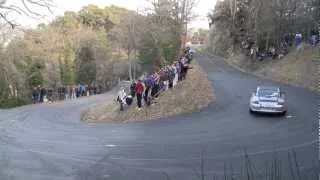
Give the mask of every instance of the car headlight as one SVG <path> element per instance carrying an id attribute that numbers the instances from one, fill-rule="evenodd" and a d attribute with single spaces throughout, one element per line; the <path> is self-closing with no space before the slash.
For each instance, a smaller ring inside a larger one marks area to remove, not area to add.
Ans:
<path id="1" fill-rule="evenodd" d="M 278 101 L 278 105 L 284 105 L 284 101 Z"/>

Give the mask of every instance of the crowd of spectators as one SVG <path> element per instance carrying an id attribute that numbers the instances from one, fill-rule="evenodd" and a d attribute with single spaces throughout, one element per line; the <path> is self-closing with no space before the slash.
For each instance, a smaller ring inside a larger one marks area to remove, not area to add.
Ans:
<path id="1" fill-rule="evenodd" d="M 241 48 L 246 50 L 246 54 L 252 59 L 260 60 L 261 61 L 269 57 L 273 59 L 279 59 L 283 57 L 289 53 L 290 48 L 294 46 L 298 51 L 301 47 L 301 45 L 304 41 L 314 47 L 316 47 L 319 42 L 320 39 L 318 34 L 316 31 L 312 31 L 308 37 L 304 37 L 302 33 L 298 32 L 294 34 L 295 33 L 290 33 L 285 35 L 281 38 L 277 44 L 270 44 L 268 48 L 267 49 L 259 47 L 256 43 L 254 43 L 252 39 L 248 38 L 247 40 L 242 42 L 241 47 Z"/>
<path id="2" fill-rule="evenodd" d="M 70 100 L 71 100 L 82 97 L 94 95 L 102 93 L 101 92 L 101 86 L 78 84 L 80 85 L 75 85 L 63 86 L 56 88 L 47 88 L 39 86 L 38 87 L 34 87 L 32 91 L 32 100 L 33 104 L 44 103 L 51 103 L 55 101 Z"/>
<path id="3" fill-rule="evenodd" d="M 124 105 L 131 106 L 134 98 L 136 97 L 138 111 L 142 108 L 143 104 L 149 106 L 158 98 L 160 93 L 167 90 L 175 87 L 180 82 L 186 79 L 186 74 L 187 76 L 188 71 L 191 67 L 189 66 L 193 58 L 193 53 L 191 52 L 189 47 L 186 47 L 181 55 L 178 60 L 173 62 L 171 65 L 167 65 L 163 67 L 161 67 L 159 71 L 155 71 L 149 74 L 144 77 L 132 82 L 130 88 L 129 92 L 125 92 L 125 88 L 121 88 L 118 93 L 117 100 L 120 106 L 120 110 L 123 111 L 124 109 Z"/>

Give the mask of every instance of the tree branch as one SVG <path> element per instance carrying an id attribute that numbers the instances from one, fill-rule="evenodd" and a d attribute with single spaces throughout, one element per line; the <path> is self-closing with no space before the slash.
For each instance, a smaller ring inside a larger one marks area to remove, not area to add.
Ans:
<path id="1" fill-rule="evenodd" d="M 13 30 L 17 25 L 9 20 L 7 19 L 6 15 L 5 15 L 1 13 L 0 12 L 0 17 L 7 23 L 10 25 Z"/>
<path id="2" fill-rule="evenodd" d="M 40 14 L 35 12 L 30 9 L 25 1 L 26 0 L 21 0 L 24 6 L 28 12 L 37 16 L 42 16 Z M 29 0 L 28 1 L 29 3 Z"/>
<path id="3" fill-rule="evenodd" d="M 50 13 L 53 13 L 51 7 L 55 7 L 55 5 L 53 1 L 51 0 L 42 0 L 36 1 L 32 0 L 28 0 L 26 1 L 30 3 L 38 6 L 47 8 Z"/>
<path id="4" fill-rule="evenodd" d="M 22 4 L 21 7 L 14 5 L 7 5 L 5 0 L 3 3 L 0 3 L 0 11 L 3 10 L 8 10 L 11 12 L 17 13 L 17 14 L 21 15 L 25 15 L 32 18 L 42 18 L 46 16 L 34 11 L 30 8 L 30 5 L 35 5 L 39 7 L 43 7 L 47 9 L 50 13 L 53 13 L 51 7 L 54 7 L 55 5 L 52 0 L 37 0 L 39 1 L 33 0 L 20 0 Z M 1 11 L 0 19 L 2 19 L 13 28 L 14 28 L 18 25 L 12 21 L 8 19 L 6 15 L 2 12 Z"/>
<path id="5" fill-rule="evenodd" d="M 28 13 L 21 8 L 17 6 L 12 5 L 8 6 L 6 6 L 0 5 L 0 9 L 5 9 L 13 11 L 19 14 L 19 15 L 23 14 L 28 15 Z"/>

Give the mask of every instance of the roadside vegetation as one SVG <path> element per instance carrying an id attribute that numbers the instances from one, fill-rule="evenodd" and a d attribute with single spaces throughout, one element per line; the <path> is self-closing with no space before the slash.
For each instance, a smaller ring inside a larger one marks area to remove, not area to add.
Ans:
<path id="1" fill-rule="evenodd" d="M 149 71 L 161 65 L 170 63 L 177 58 L 183 43 L 181 36 L 184 32 L 184 24 L 188 22 L 193 15 L 191 11 L 194 5 L 193 0 L 181 0 L 177 1 L 159 0 L 151 3 L 151 8 L 140 12 L 129 10 L 114 6 L 100 8 L 94 5 L 87 5 L 77 12 L 68 11 L 48 24 L 40 24 L 34 30 L 21 27 L 17 28 L 16 24 L 3 16 L 0 23 L 7 26 L 4 29 L 12 33 L 5 35 L 1 42 L 2 48 L 0 55 L 0 108 L 13 107 L 25 104 L 31 103 L 31 92 L 33 88 L 38 86 L 55 89 L 62 86 L 76 85 L 81 83 L 86 85 L 95 84 L 101 86 L 103 93 L 115 86 L 119 79 L 136 79 L 142 71 Z M 0 8 L 5 14 L 5 8 L 10 6 L 9 2 L 3 1 Z M 51 7 L 51 4 L 39 4 L 40 7 Z M 39 15 L 31 10 L 30 15 Z M 29 10 L 27 6 L 23 8 Z M 17 8 L 18 13 L 21 8 Z M 46 0 L 40 2 L 45 3 Z"/>
<path id="2" fill-rule="evenodd" d="M 82 120 L 90 122 L 104 122 L 113 121 L 122 122 L 143 121 L 166 117 L 180 114 L 182 113 L 198 111 L 213 102 L 214 98 L 213 93 L 214 93 L 210 82 L 205 72 L 200 67 L 197 62 L 192 62 L 192 69 L 189 70 L 186 80 L 182 81 L 174 88 L 170 90 L 160 93 L 159 98 L 156 102 L 150 106 L 143 106 L 142 111 L 137 111 L 136 99 L 130 107 L 126 107 L 124 111 L 119 111 L 119 104 L 116 102 L 110 102 L 103 106 L 94 107 L 82 113 Z"/>
<path id="3" fill-rule="evenodd" d="M 113 6 L 102 8 L 92 5 L 87 5 L 78 12 L 65 12 L 63 16 L 58 17 L 48 24 L 40 24 L 34 29 L 28 29 L 21 27 L 18 29 L 9 29 L 12 27 L 5 27 L 8 31 L 12 32 L 11 36 L 5 36 L 2 42 L 3 49 L 0 53 L 0 67 L 1 71 L 0 80 L 0 107 L 13 107 L 31 103 L 31 90 L 38 86 L 56 89 L 61 86 L 74 85 L 79 83 L 86 84 L 96 84 L 102 87 L 102 91 L 108 90 L 116 84 L 119 78 L 126 78 L 129 76 L 128 71 L 128 54 L 126 48 L 131 41 L 127 40 L 130 35 L 135 36 L 142 32 L 137 31 L 133 34 L 128 34 L 125 26 L 132 23 L 125 19 L 129 13 L 131 17 L 143 18 L 136 13 L 119 7 Z"/>
<path id="4" fill-rule="evenodd" d="M 306 87 L 313 89 L 317 89 L 317 71 L 316 67 L 318 63 L 317 56 L 320 52 L 319 47 L 310 46 L 314 34 L 319 39 L 319 29 L 318 25 L 319 9 L 319 1 L 311 0 L 290 0 L 278 1 L 272 0 L 267 2 L 262 0 L 254 1 L 247 1 L 243 0 L 239 1 L 232 0 L 230 1 L 218 1 L 213 11 L 209 15 L 210 21 L 210 26 L 209 39 L 206 44 L 206 51 L 215 55 L 223 57 L 229 63 L 246 71 L 272 79 L 295 85 Z M 302 35 L 302 40 L 296 38 L 297 33 Z"/>

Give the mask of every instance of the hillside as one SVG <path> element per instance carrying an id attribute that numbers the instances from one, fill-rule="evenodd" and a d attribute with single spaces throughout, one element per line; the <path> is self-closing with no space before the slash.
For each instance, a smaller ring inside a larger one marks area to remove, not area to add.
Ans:
<path id="1" fill-rule="evenodd" d="M 319 60 L 315 59 L 316 53 L 316 49 L 311 47 L 308 45 L 304 45 L 300 51 L 295 51 L 289 54 L 280 60 L 272 61 L 265 66 L 255 72 L 259 74 L 268 77 L 272 79 L 279 80 L 291 84 L 298 85 L 304 87 L 308 87 L 312 89 L 316 90 L 317 86 L 318 78 L 319 76 L 317 67 L 318 67 Z"/>
<path id="2" fill-rule="evenodd" d="M 314 61 L 316 53 L 316 48 L 312 48 L 308 45 L 303 43 L 312 43 L 316 44 L 319 37 L 319 28 L 318 21 L 319 7 L 319 1 L 302 0 L 284 1 L 267 1 L 259 0 L 255 1 L 237 0 L 232 0 L 228 1 L 218 1 L 213 11 L 209 13 L 210 25 L 210 30 L 209 41 L 207 44 L 207 50 L 211 53 L 228 59 L 228 62 L 249 72 L 269 78 L 300 86 L 316 89 L 316 61 Z M 298 51 L 295 49 L 301 45 L 304 46 Z M 272 55 L 274 59 L 270 58 Z M 280 60 L 279 55 L 282 57 Z"/>
<path id="3" fill-rule="evenodd" d="M 317 63 L 320 62 L 316 59 L 317 53 L 319 56 L 319 48 L 314 48 L 307 44 L 303 44 L 302 48 L 300 50 L 296 50 L 292 48 L 290 53 L 281 59 L 274 59 L 269 58 L 262 61 L 250 61 L 248 56 L 247 57 L 241 53 L 233 53 L 227 60 L 227 62 L 240 68 L 248 72 L 274 80 L 283 82 L 289 84 L 305 87 L 316 90 L 319 75 L 317 71 Z"/>

